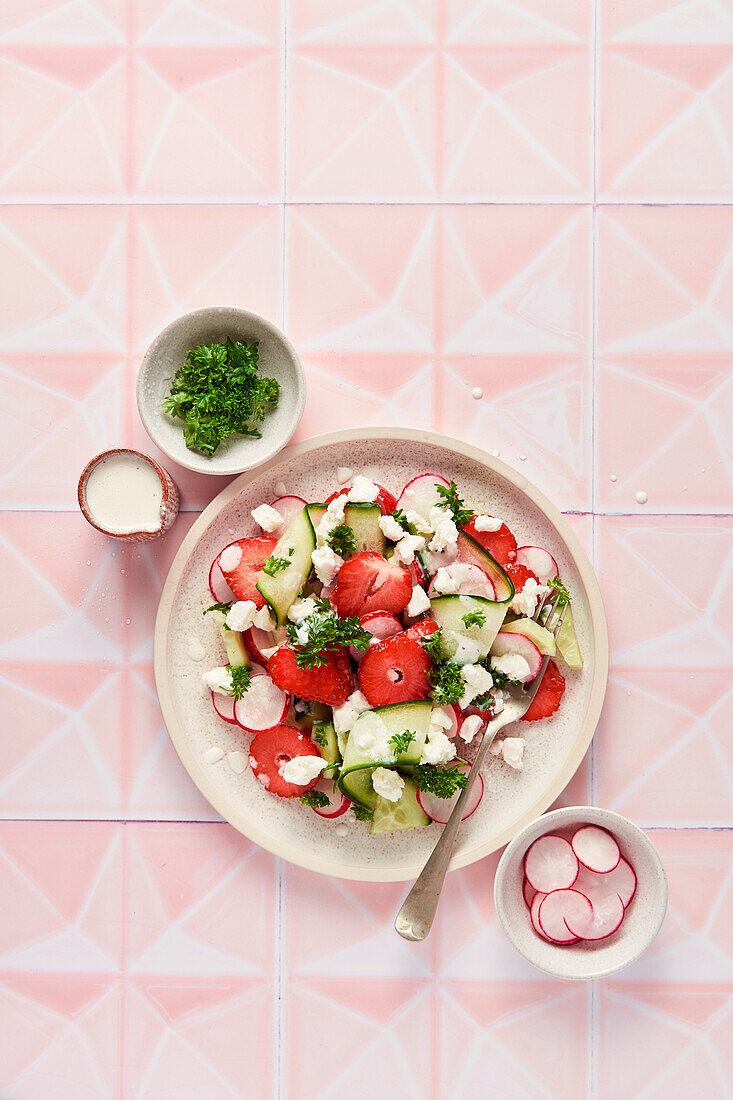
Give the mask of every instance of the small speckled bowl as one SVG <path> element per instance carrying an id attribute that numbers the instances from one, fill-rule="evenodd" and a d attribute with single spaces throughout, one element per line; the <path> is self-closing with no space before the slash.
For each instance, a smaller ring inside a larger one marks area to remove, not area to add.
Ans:
<path id="1" fill-rule="evenodd" d="M 211 306 L 183 315 L 164 328 L 147 350 L 139 370 L 137 385 L 137 403 L 143 425 L 153 441 L 163 452 L 180 465 L 197 472 L 229 476 L 253 469 L 277 455 L 292 437 L 301 419 L 305 405 L 306 387 L 304 372 L 295 349 L 275 325 L 256 314 L 236 307 Z M 199 345 L 223 340 L 227 337 L 245 341 L 258 341 L 259 368 L 263 377 L 274 377 L 280 385 L 279 403 L 258 426 L 262 433 L 261 439 L 233 434 L 222 442 L 213 456 L 207 457 L 185 446 L 182 421 L 171 417 L 163 411 L 163 401 L 168 396 L 172 379 L 189 351 Z"/>
<path id="2" fill-rule="evenodd" d="M 656 849 L 647 835 L 633 823 L 620 815 L 595 807 L 569 807 L 550 812 L 538 818 L 522 830 L 506 848 L 499 863 L 494 884 L 495 907 L 500 924 L 515 949 L 535 966 L 555 976 L 566 979 L 592 979 L 606 976 L 629 966 L 647 949 L 657 935 L 666 913 L 668 889 L 665 871 Z M 637 888 L 618 930 L 604 940 L 561 946 L 544 941 L 534 930 L 523 895 L 524 857 L 529 846 L 541 835 L 555 832 L 570 838 L 576 827 L 590 823 L 605 827 L 617 840 L 622 854 L 634 868 L 637 878 Z"/>
<path id="3" fill-rule="evenodd" d="M 79 506 L 86 520 L 97 530 L 111 537 L 130 542 L 144 542 L 154 540 L 169 530 L 177 516 L 179 508 L 179 490 L 166 470 L 151 457 L 131 448 L 115 448 L 98 454 L 87 463 L 79 479 L 77 493 Z M 161 518 L 160 527 L 153 531 L 147 530 L 121 533 L 103 526 L 95 519 L 89 508 L 87 500 L 87 485 L 89 477 L 99 463 L 112 456 L 121 454 L 134 456 L 144 461 L 154 469 L 161 483 L 162 491 Z"/>

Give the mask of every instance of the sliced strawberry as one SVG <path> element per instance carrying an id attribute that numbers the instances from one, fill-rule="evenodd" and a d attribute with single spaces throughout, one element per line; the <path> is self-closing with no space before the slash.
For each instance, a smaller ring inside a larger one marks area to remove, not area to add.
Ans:
<path id="1" fill-rule="evenodd" d="M 300 668 L 297 663 L 295 652 L 289 643 L 283 643 L 268 661 L 267 670 L 273 681 L 283 690 L 291 693 L 303 699 L 320 702 L 332 706 L 340 706 L 353 691 L 353 679 L 347 651 L 342 648 L 326 653 L 326 664 L 310 669 Z"/>
<path id="2" fill-rule="evenodd" d="M 417 639 L 428 636 L 434 633 L 440 628 L 435 618 L 427 617 L 411 625 L 404 633 L 406 637 L 413 639 Z"/>
<path id="3" fill-rule="evenodd" d="M 478 531 L 475 526 L 475 515 L 468 523 L 464 525 L 463 530 L 480 544 L 502 566 L 515 561 L 516 557 L 517 545 L 516 539 L 505 523 L 496 531 Z"/>
<path id="4" fill-rule="evenodd" d="M 395 497 L 387 490 L 382 486 L 376 483 L 379 490 L 375 503 L 379 504 L 382 514 L 390 514 L 395 510 L 397 502 Z M 326 506 L 337 497 L 348 492 L 348 487 L 337 490 L 325 500 Z"/>
<path id="5" fill-rule="evenodd" d="M 522 720 L 527 721 L 534 721 L 550 717 L 556 712 L 565 689 L 565 680 L 554 662 L 550 660 L 544 675 L 540 683 L 536 694 Z"/>
<path id="6" fill-rule="evenodd" d="M 398 614 L 408 605 L 412 592 L 412 579 L 408 570 L 372 551 L 357 553 L 345 562 L 338 572 L 334 600 L 339 614 L 344 617 L 360 615 L 379 610 Z"/>
<path id="7" fill-rule="evenodd" d="M 361 661 L 358 675 L 360 688 L 372 707 L 426 698 L 431 689 L 430 677 L 431 663 L 420 642 L 404 633 L 370 646 Z"/>
<path id="8" fill-rule="evenodd" d="M 230 545 L 237 545 L 241 550 L 241 557 L 235 568 L 228 572 L 221 570 L 226 581 L 238 600 L 251 600 L 259 608 L 264 606 L 265 601 L 256 588 L 257 577 L 266 559 L 271 555 L 277 540 L 266 535 L 237 540 Z"/>
<path id="9" fill-rule="evenodd" d="M 514 585 L 516 592 L 521 592 L 528 579 L 532 578 L 539 583 L 538 577 L 530 570 L 525 566 L 517 562 L 513 562 L 502 566 Z"/>
<path id="10" fill-rule="evenodd" d="M 250 745 L 249 762 L 255 777 L 269 793 L 286 798 L 299 796 L 317 785 L 319 777 L 317 776 L 305 786 L 284 781 L 279 769 L 291 759 L 300 756 L 321 756 L 318 747 L 307 735 L 293 727 L 284 723 L 257 733 Z"/>

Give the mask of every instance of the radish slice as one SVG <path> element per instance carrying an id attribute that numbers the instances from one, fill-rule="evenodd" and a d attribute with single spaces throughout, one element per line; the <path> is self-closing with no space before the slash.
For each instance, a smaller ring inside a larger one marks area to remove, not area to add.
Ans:
<path id="1" fill-rule="evenodd" d="M 342 816 L 349 808 L 351 804 L 349 800 L 343 795 L 334 783 L 333 779 L 320 779 L 314 789 L 319 791 L 326 795 L 329 799 L 329 806 L 325 807 L 313 807 L 315 813 L 324 818 L 329 819 L 333 819 Z"/>
<path id="2" fill-rule="evenodd" d="M 265 531 L 265 533 L 277 538 L 287 529 L 295 518 L 306 506 L 307 502 L 298 496 L 288 495 L 276 499 L 271 505 L 283 518 L 282 524 L 272 531 Z"/>
<path id="3" fill-rule="evenodd" d="M 413 585 L 424 586 L 426 579 L 425 573 L 417 558 L 415 558 L 407 567 L 413 581 Z"/>
<path id="4" fill-rule="evenodd" d="M 393 615 L 387 612 L 375 611 L 362 616 L 360 620 L 360 626 L 378 640 L 385 640 L 402 632 L 403 627 L 399 620 Z M 358 649 L 353 646 L 349 646 L 349 653 L 355 661 L 359 662 L 367 651 Z"/>
<path id="5" fill-rule="evenodd" d="M 482 597 L 495 602 L 497 595 L 496 588 L 487 574 L 480 567 L 470 563 L 454 563 L 443 567 L 444 571 L 450 579 L 456 583 L 455 591 L 459 594 Z M 427 590 L 429 596 L 442 594 L 435 587 L 435 575 L 431 580 Z"/>
<path id="6" fill-rule="evenodd" d="M 536 575 L 542 584 L 559 575 L 559 571 L 557 563 L 553 556 L 546 550 L 540 547 L 527 545 L 518 548 L 516 554 L 516 563 L 524 566 Z"/>
<path id="7" fill-rule="evenodd" d="M 527 683 L 536 677 L 540 670 L 543 658 L 537 645 L 523 634 L 500 631 L 497 635 L 489 653 L 493 656 L 500 657 L 508 654 L 522 656 L 529 666 L 529 671 L 521 682 Z"/>
<path id="8" fill-rule="evenodd" d="M 219 566 L 219 556 L 218 554 L 210 566 L 208 582 L 210 591 L 215 601 L 221 603 L 228 602 L 235 599 L 234 594 L 225 579 Z"/>
<path id="9" fill-rule="evenodd" d="M 523 896 L 528 908 L 531 908 L 533 900 L 537 893 L 525 876 L 523 883 Z"/>
<path id="10" fill-rule="evenodd" d="M 613 870 L 618 864 L 620 860 L 620 850 L 614 837 L 607 830 L 595 825 L 587 825 L 577 830 L 573 836 L 571 844 L 578 861 L 590 870 L 603 875 Z"/>
<path id="11" fill-rule="evenodd" d="M 555 943 L 568 944 L 577 942 L 580 937 L 571 929 L 567 918 L 572 918 L 573 924 L 591 926 L 593 919 L 593 906 L 587 897 L 573 889 L 561 889 L 550 892 L 543 900 L 538 908 L 538 923 L 547 937 Z"/>
<path id="12" fill-rule="evenodd" d="M 231 724 L 238 724 L 234 715 L 234 699 L 230 696 L 224 695 L 218 692 L 211 692 L 212 703 L 217 714 L 225 721 Z"/>
<path id="13" fill-rule="evenodd" d="M 542 892 L 537 892 L 533 897 L 530 908 L 530 917 L 533 927 L 539 936 L 548 942 L 551 942 L 544 932 L 539 922 L 539 907 L 548 895 Z"/>
<path id="14" fill-rule="evenodd" d="M 599 897 L 590 902 L 590 914 L 583 912 L 579 906 L 566 908 L 565 923 L 569 932 L 580 939 L 593 941 L 603 939 L 614 933 L 621 925 L 624 914 L 624 906 L 618 894 L 609 894 L 604 897 Z M 546 930 L 547 926 L 543 919 L 544 910 L 540 909 L 540 917 Z M 577 893 L 578 898 L 584 896 L 574 890 L 567 893 Z"/>
<path id="15" fill-rule="evenodd" d="M 255 674 L 253 669 L 252 681 L 249 688 L 240 699 L 235 702 L 234 713 L 237 723 L 248 732 L 256 732 L 273 727 L 284 721 L 290 705 L 290 696 L 281 690 L 267 674 Z"/>
<path id="16" fill-rule="evenodd" d="M 268 659 L 262 652 L 275 647 L 285 640 L 287 636 L 286 630 L 266 631 L 258 627 L 250 627 L 243 635 L 243 639 L 248 650 L 254 661 L 259 662 L 262 666 L 266 666 Z"/>
<path id="17" fill-rule="evenodd" d="M 552 834 L 546 834 L 535 841 L 526 852 L 524 863 L 525 874 L 531 885 L 537 890 L 548 894 L 554 891 L 571 887 L 577 878 L 579 870 L 579 863 L 569 842 L 563 838 Z"/>
<path id="18" fill-rule="evenodd" d="M 448 488 L 449 482 L 444 478 L 438 475 L 427 473 L 415 477 L 405 485 L 397 502 L 397 508 L 405 512 L 412 510 L 417 511 L 427 522 L 429 518 L 431 509 L 443 500 L 436 489 L 436 482 Z"/>
<path id="19" fill-rule="evenodd" d="M 636 874 L 628 861 L 621 857 L 617 866 L 611 872 L 600 874 L 592 871 L 581 865 L 578 877 L 573 887 L 586 894 L 594 905 L 597 897 L 604 897 L 615 892 L 620 898 L 625 909 L 635 894 L 637 883 Z"/>
<path id="20" fill-rule="evenodd" d="M 447 704 L 433 707 L 433 713 L 440 712 L 451 724 L 445 727 L 443 731 L 448 738 L 453 739 L 459 732 L 462 724 L 463 718 L 460 708 L 455 704 Z"/>
<path id="21" fill-rule="evenodd" d="M 417 790 L 417 800 L 424 811 L 435 823 L 446 824 L 461 792 L 457 791 L 451 798 L 440 798 L 430 793 Z M 484 782 L 481 773 L 479 773 L 473 786 L 461 820 L 465 820 L 473 814 L 482 800 L 484 789 Z M 466 775 L 470 770 L 470 766 L 464 764 L 460 769 Z"/>

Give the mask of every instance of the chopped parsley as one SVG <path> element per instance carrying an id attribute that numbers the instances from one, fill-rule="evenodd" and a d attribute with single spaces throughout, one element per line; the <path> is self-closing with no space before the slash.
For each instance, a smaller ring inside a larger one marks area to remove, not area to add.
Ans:
<path id="1" fill-rule="evenodd" d="M 411 532 L 412 528 L 405 515 L 404 511 L 400 509 L 396 509 L 392 514 L 392 518 L 407 532 Z"/>
<path id="2" fill-rule="evenodd" d="M 279 572 L 289 567 L 291 563 L 289 558 L 275 557 L 271 554 L 265 561 L 262 566 L 262 571 L 273 578 Z"/>
<path id="3" fill-rule="evenodd" d="M 345 558 L 356 552 L 356 543 L 354 533 L 350 526 L 343 524 L 334 528 L 328 535 L 326 540 L 328 544 L 336 553 Z"/>
<path id="4" fill-rule="evenodd" d="M 421 643 L 431 659 L 431 679 L 433 700 L 437 705 L 459 703 L 465 691 L 466 685 L 461 674 L 460 666 L 452 661 L 443 643 L 441 630 L 437 630 L 432 634 L 421 639 Z"/>
<path id="5" fill-rule="evenodd" d="M 204 616 L 211 612 L 221 612 L 226 615 L 231 608 L 233 601 L 227 602 L 219 602 L 211 605 L 202 612 Z"/>
<path id="6" fill-rule="evenodd" d="M 287 628 L 288 639 L 294 651 L 298 667 L 309 669 L 327 664 L 329 652 L 352 645 L 359 649 L 367 649 L 373 636 L 362 628 L 358 616 L 340 618 L 327 599 L 318 599 L 316 603 L 316 609 L 311 615 L 295 624 L 289 624 Z M 299 636 L 304 628 L 306 632 L 306 642 L 301 641 Z"/>
<path id="7" fill-rule="evenodd" d="M 373 811 L 366 808 L 353 802 L 351 807 L 354 815 L 358 821 L 369 822 L 373 821 Z"/>
<path id="8" fill-rule="evenodd" d="M 232 682 L 231 696 L 236 700 L 240 699 L 249 688 L 251 681 L 251 670 L 246 666 L 231 666 L 230 671 Z"/>
<path id="9" fill-rule="evenodd" d="M 402 733 L 396 734 L 389 738 L 388 744 L 394 746 L 395 755 L 406 752 L 410 744 L 416 741 L 416 734 L 412 731 L 407 730 Z"/>
<path id="10" fill-rule="evenodd" d="M 483 610 L 478 607 L 462 616 L 462 621 L 467 628 L 474 626 L 483 627 L 486 621 L 486 616 Z"/>
<path id="11" fill-rule="evenodd" d="M 314 809 L 327 807 L 330 803 L 328 795 L 324 792 L 313 789 L 303 794 L 300 798 L 301 803 Z"/>
<path id="12" fill-rule="evenodd" d="M 328 743 L 328 740 L 325 733 L 321 727 L 314 726 L 311 732 L 311 737 L 314 742 L 322 747 L 326 747 Z"/>
<path id="13" fill-rule="evenodd" d="M 559 610 L 570 603 L 571 598 L 569 592 L 559 576 L 556 576 L 547 582 L 551 592 L 556 594 L 555 610 Z"/>
<path id="14" fill-rule="evenodd" d="M 521 686 L 521 681 L 511 679 L 502 671 L 495 668 L 491 663 L 491 657 L 484 657 L 478 663 L 491 673 L 494 688 L 501 688 L 509 686 L 514 687 Z"/>
<path id="15" fill-rule="evenodd" d="M 187 447 L 211 457 L 224 439 L 233 434 L 260 437 L 261 433 L 255 424 L 264 420 L 267 413 L 278 404 L 279 385 L 276 379 L 261 377 L 258 372 L 258 344 L 236 341 L 228 337 L 226 341 L 200 345 L 187 353 L 186 361 L 177 371 L 172 382 L 170 392 L 163 402 L 164 411 L 184 421 L 184 439 Z"/>
<path id="16" fill-rule="evenodd" d="M 464 502 L 458 495 L 457 487 L 455 482 L 451 480 L 447 488 L 440 483 L 435 483 L 436 490 L 442 499 L 438 502 L 437 507 L 450 511 L 456 526 L 460 527 L 470 521 L 473 516 L 473 510 L 465 506 Z"/>
<path id="17" fill-rule="evenodd" d="M 456 766 L 447 768 L 429 764 L 417 765 L 414 771 L 414 776 L 418 789 L 430 793 L 440 798 L 450 798 L 458 791 L 464 789 L 467 783 L 467 775 Z"/>

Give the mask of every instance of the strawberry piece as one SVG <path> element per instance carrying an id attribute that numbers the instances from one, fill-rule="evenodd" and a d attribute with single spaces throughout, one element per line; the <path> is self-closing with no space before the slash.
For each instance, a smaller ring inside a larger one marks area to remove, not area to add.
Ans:
<path id="1" fill-rule="evenodd" d="M 565 680 L 554 662 L 550 660 L 544 675 L 540 683 L 536 694 L 522 720 L 527 721 L 534 721 L 550 717 L 556 712 L 565 689 Z"/>
<path id="2" fill-rule="evenodd" d="M 395 510 L 397 503 L 396 498 L 387 490 L 382 486 L 376 483 L 379 490 L 375 503 L 379 504 L 382 514 L 390 514 Z M 328 505 L 338 496 L 348 492 L 348 488 L 341 488 L 333 493 L 326 499 L 325 504 Z"/>
<path id="3" fill-rule="evenodd" d="M 255 777 L 269 793 L 286 798 L 299 796 L 316 786 L 319 776 L 306 785 L 299 785 L 285 781 L 280 773 L 280 768 L 291 759 L 298 756 L 321 756 L 318 747 L 304 732 L 286 724 L 281 724 L 256 734 L 250 745 L 249 762 Z"/>
<path id="4" fill-rule="evenodd" d="M 536 574 L 520 563 L 514 562 L 504 565 L 503 567 L 513 584 L 517 593 L 521 592 L 528 579 L 533 579 L 539 583 L 539 579 Z"/>
<path id="5" fill-rule="evenodd" d="M 425 698 L 431 690 L 430 676 L 431 663 L 420 642 L 403 633 L 369 647 L 361 661 L 358 676 L 360 689 L 373 707 Z"/>
<path id="6" fill-rule="evenodd" d="M 347 560 L 338 572 L 334 600 L 339 614 L 344 617 L 361 615 L 371 611 L 384 611 L 398 614 L 408 605 L 412 591 L 412 579 L 408 570 L 396 563 L 387 560 L 376 552 L 366 551 L 357 554 Z"/>
<path id="7" fill-rule="evenodd" d="M 267 670 L 271 678 L 281 689 L 306 700 L 316 701 L 332 706 L 340 706 L 353 691 L 353 678 L 347 651 L 343 647 L 326 653 L 326 663 L 313 669 L 300 668 L 297 663 L 295 652 L 289 643 L 283 643 L 268 661 Z"/>
<path id="8" fill-rule="evenodd" d="M 496 531 L 478 531 L 475 527 L 475 515 L 468 523 L 463 526 L 463 530 L 476 541 L 502 566 L 514 562 L 516 558 L 517 544 L 515 537 L 505 523 Z"/>
<path id="9" fill-rule="evenodd" d="M 434 633 L 440 628 L 435 618 L 427 617 L 413 624 L 404 632 L 405 636 L 411 639 L 417 639 L 428 636 Z"/>
<path id="10" fill-rule="evenodd" d="M 242 552 L 241 558 L 236 567 L 230 572 L 221 571 L 230 588 L 238 600 L 252 600 L 258 609 L 265 605 L 265 601 L 256 588 L 257 577 L 266 559 L 272 554 L 277 540 L 269 536 L 259 536 L 237 540 L 232 545 L 238 545 Z"/>

